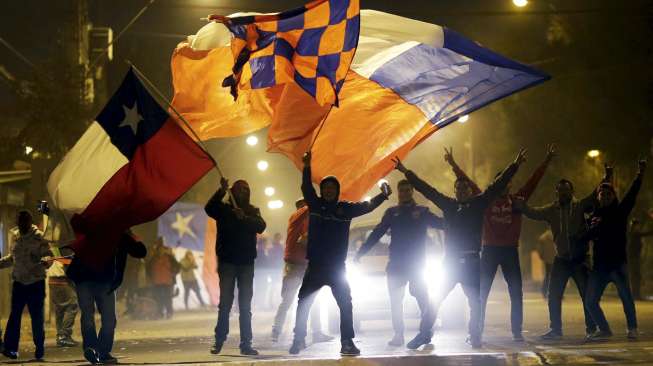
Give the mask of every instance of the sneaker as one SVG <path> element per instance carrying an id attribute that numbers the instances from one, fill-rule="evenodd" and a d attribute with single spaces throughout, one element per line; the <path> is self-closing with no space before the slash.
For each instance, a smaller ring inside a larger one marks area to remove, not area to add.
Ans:
<path id="1" fill-rule="evenodd" d="M 99 356 L 97 352 L 92 348 L 86 348 L 83 353 L 84 357 L 89 363 L 94 365 L 99 364 L 100 364 Z"/>
<path id="2" fill-rule="evenodd" d="M 356 356 L 360 355 L 360 351 L 355 345 L 352 339 L 346 339 L 348 340 L 343 340 L 341 343 L 341 349 L 340 354 L 344 356 Z"/>
<path id="3" fill-rule="evenodd" d="M 35 348 L 34 357 L 36 361 L 42 361 L 44 356 L 44 346 L 40 346 Z"/>
<path id="4" fill-rule="evenodd" d="M 210 353 L 215 355 L 220 353 L 223 346 L 223 343 L 221 342 L 215 341 L 213 345 L 212 345 L 210 349 Z"/>
<path id="5" fill-rule="evenodd" d="M 630 340 L 634 340 L 638 339 L 639 335 L 637 328 L 633 328 L 635 329 L 629 329 L 627 332 L 627 338 Z"/>
<path id="6" fill-rule="evenodd" d="M 313 343 L 322 343 L 331 341 L 335 338 L 321 332 L 316 332 L 318 333 L 313 333 L 312 338 Z"/>
<path id="7" fill-rule="evenodd" d="M 545 341 L 549 341 L 560 340 L 562 337 L 563 336 L 561 332 L 553 330 L 550 330 L 550 331 L 540 336 L 540 339 Z"/>
<path id="8" fill-rule="evenodd" d="M 6 350 L 8 349 L 3 349 L 1 354 L 8 358 L 14 360 L 18 358 L 18 352 L 14 351 Z"/>
<path id="9" fill-rule="evenodd" d="M 473 349 L 478 349 L 482 348 L 482 342 L 480 338 L 481 337 L 473 337 L 470 335 L 468 335 L 465 340 L 466 343 L 472 346 Z"/>
<path id="10" fill-rule="evenodd" d="M 296 355 L 306 348 L 306 345 L 304 340 L 294 340 L 290 349 L 289 348 L 289 353 L 293 355 Z"/>
<path id="11" fill-rule="evenodd" d="M 119 360 L 109 353 L 105 353 L 107 354 L 100 355 L 99 359 L 102 364 L 117 364 Z"/>
<path id="12" fill-rule="evenodd" d="M 516 334 L 513 334 L 513 336 L 512 338 L 514 342 L 524 342 L 525 340 L 522 334 L 520 333 Z"/>
<path id="13" fill-rule="evenodd" d="M 240 351 L 241 355 L 250 356 L 255 356 L 259 355 L 259 352 L 253 348 L 252 347 L 251 345 L 245 345 L 247 346 L 242 346 L 240 347 Z"/>
<path id="14" fill-rule="evenodd" d="M 412 339 L 412 340 L 407 343 L 406 347 L 409 349 L 414 350 L 418 348 L 423 345 L 425 345 L 431 343 L 431 336 L 427 334 L 419 333 Z"/>
<path id="15" fill-rule="evenodd" d="M 57 346 L 60 347 L 75 347 L 79 345 L 78 342 L 77 342 L 70 337 L 66 337 L 68 338 L 58 338 L 56 342 Z"/>
<path id="16" fill-rule="evenodd" d="M 398 347 L 403 346 L 405 342 L 404 337 L 403 335 L 399 335 L 395 334 L 393 338 L 388 342 L 388 345 L 394 347 Z"/>
<path id="17" fill-rule="evenodd" d="M 609 330 L 599 330 L 590 335 L 589 334 L 586 338 L 587 341 L 605 341 L 612 337 L 613 333 Z"/>

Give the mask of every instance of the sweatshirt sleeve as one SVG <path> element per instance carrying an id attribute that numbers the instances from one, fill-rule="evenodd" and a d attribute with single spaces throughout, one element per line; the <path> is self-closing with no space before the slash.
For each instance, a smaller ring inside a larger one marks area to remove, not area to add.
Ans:
<path id="1" fill-rule="evenodd" d="M 358 251 L 357 256 L 363 256 L 373 248 L 390 227 L 390 219 L 392 215 L 390 209 L 385 211 L 385 212 L 383 217 L 381 221 L 373 230 L 370 234 L 365 242 Z"/>
<path id="2" fill-rule="evenodd" d="M 367 201 L 359 202 L 351 203 L 353 202 L 343 202 L 345 214 L 345 216 L 349 218 L 353 218 L 364 215 L 371 212 L 382 204 L 387 198 L 383 193 L 380 193 L 377 195 L 368 202 Z"/>
<path id="3" fill-rule="evenodd" d="M 416 190 L 421 193 L 424 197 L 428 199 L 438 206 L 439 208 L 444 210 L 448 208 L 452 203 L 452 199 L 446 196 L 439 192 L 439 191 L 422 180 L 412 171 L 407 171 L 405 175 L 407 179 Z"/>
<path id="4" fill-rule="evenodd" d="M 528 218 L 532 220 L 550 222 L 549 216 L 548 214 L 553 206 L 548 205 L 540 207 L 531 207 L 526 203 L 524 203 L 524 207 L 519 211 L 524 214 Z"/>
<path id="5" fill-rule="evenodd" d="M 458 179 L 463 179 L 467 180 L 470 184 L 473 194 L 476 195 L 480 194 L 482 192 L 478 185 L 462 170 L 458 164 L 455 163 L 451 166 L 454 173 Z"/>
<path id="6" fill-rule="evenodd" d="M 622 214 L 626 216 L 630 214 L 636 202 L 636 199 L 641 187 L 643 178 L 642 174 L 638 174 L 627 192 L 622 200 L 619 205 L 620 211 L 621 209 Z"/>
<path id="7" fill-rule="evenodd" d="M 507 186 L 510 181 L 516 173 L 519 167 L 516 163 L 512 163 L 492 182 L 480 196 L 481 199 L 489 203 L 501 194 Z"/>
<path id="8" fill-rule="evenodd" d="M 310 165 L 304 167 L 302 174 L 302 181 L 301 188 L 305 202 L 306 202 L 310 209 L 315 209 L 320 205 L 320 200 L 312 183 L 312 173 Z"/>
<path id="9" fill-rule="evenodd" d="M 223 218 L 226 212 L 231 209 L 222 201 L 226 193 L 226 191 L 221 187 L 210 199 L 207 203 L 205 207 L 205 211 L 208 216 L 216 220 Z"/>
<path id="10" fill-rule="evenodd" d="M 544 175 L 549 164 L 549 160 L 547 159 L 535 170 L 529 179 L 524 186 L 519 189 L 518 194 L 520 196 L 526 201 L 528 200 L 535 190 Z"/>
<path id="11" fill-rule="evenodd" d="M 247 228 L 259 234 L 263 233 L 266 227 L 266 223 L 262 217 L 258 208 L 254 208 L 253 213 L 246 215 L 242 220 Z"/>

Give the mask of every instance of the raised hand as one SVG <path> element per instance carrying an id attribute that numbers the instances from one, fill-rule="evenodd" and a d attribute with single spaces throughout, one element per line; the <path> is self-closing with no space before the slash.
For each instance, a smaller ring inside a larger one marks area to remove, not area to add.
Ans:
<path id="1" fill-rule="evenodd" d="M 391 160 L 395 165 L 395 169 L 403 173 L 406 173 L 408 170 L 403 164 L 399 158 L 395 156 L 396 157 L 391 159 Z"/>
<path id="2" fill-rule="evenodd" d="M 380 188 L 381 192 L 387 197 L 391 196 L 392 192 L 393 192 L 392 189 L 388 183 L 383 183 Z"/>
<path id="3" fill-rule="evenodd" d="M 526 161 L 526 157 L 527 151 L 525 148 L 521 148 L 517 156 L 514 161 L 515 164 L 520 165 Z"/>
<path id="4" fill-rule="evenodd" d="M 449 147 L 448 151 L 446 147 L 444 149 L 445 153 L 444 155 L 444 159 L 448 164 L 452 165 L 452 166 L 456 164 L 453 155 L 453 151 L 452 147 Z"/>
<path id="5" fill-rule="evenodd" d="M 639 174 L 643 174 L 645 172 L 647 165 L 647 160 L 645 159 L 640 159 L 638 163 L 638 169 Z"/>
<path id="6" fill-rule="evenodd" d="M 613 176 L 614 169 L 615 168 L 607 163 L 604 163 L 604 165 L 605 175 L 609 178 Z"/>
<path id="7" fill-rule="evenodd" d="M 305 153 L 302 158 L 302 163 L 303 161 L 304 166 L 310 166 L 311 160 L 311 152 L 309 151 Z"/>
<path id="8" fill-rule="evenodd" d="M 229 183 L 227 179 L 223 177 L 221 177 L 220 181 L 220 185 L 223 190 L 227 190 L 229 187 Z"/>
<path id="9" fill-rule="evenodd" d="M 557 155 L 556 145 L 554 143 L 547 145 L 547 149 L 546 160 L 549 161 L 556 157 Z"/>

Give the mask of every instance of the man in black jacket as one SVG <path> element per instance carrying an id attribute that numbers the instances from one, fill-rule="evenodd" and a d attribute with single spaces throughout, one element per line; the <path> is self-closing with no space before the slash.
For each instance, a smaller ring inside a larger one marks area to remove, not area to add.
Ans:
<path id="1" fill-rule="evenodd" d="M 636 178 L 621 202 L 618 201 L 614 187 L 609 183 L 604 183 L 599 186 L 598 193 L 598 201 L 599 205 L 592 216 L 592 223 L 588 235 L 593 241 L 593 267 L 589 277 L 587 292 L 587 309 L 600 330 L 589 336 L 589 340 L 604 340 L 612 336 L 612 332 L 599 303 L 606 286 L 611 282 L 615 284 L 624 309 L 628 330 L 627 335 L 630 340 L 638 337 L 636 313 L 634 300 L 629 284 L 627 266 L 627 255 L 626 251 L 628 218 L 635 204 L 637 196 L 641 186 L 644 172 L 646 167 L 646 161 L 642 159 L 639 163 L 639 170 Z"/>
<path id="2" fill-rule="evenodd" d="M 293 344 L 289 350 L 290 354 L 297 354 L 306 347 L 305 340 L 308 316 L 313 301 L 319 289 L 324 286 L 329 286 L 340 309 L 341 355 L 357 355 L 361 353 L 353 342 L 354 334 L 351 295 L 350 288 L 345 276 L 345 262 L 348 250 L 350 222 L 354 218 L 369 213 L 379 206 L 392 193 L 388 187 L 369 202 L 357 202 L 339 201 L 340 185 L 337 179 L 332 176 L 325 177 L 320 183 L 320 196 L 318 196 L 312 184 L 311 171 L 311 155 L 308 151 L 303 158 L 304 165 L 302 183 L 302 191 L 310 213 L 308 233 L 307 254 L 308 264 L 299 293 Z"/>
<path id="3" fill-rule="evenodd" d="M 117 323 L 115 309 L 115 290 L 121 285 L 128 255 L 137 258 L 145 258 L 147 251 L 144 244 L 135 240 L 129 231 L 122 235 L 114 256 L 104 268 L 99 271 L 88 266 L 77 258 L 73 259 L 67 271 L 67 275 L 75 284 L 81 315 L 81 331 L 83 340 L 84 356 L 91 364 L 112 364 L 117 363 L 117 359 L 110 354 L 113 346 L 115 328 Z M 101 327 L 98 334 L 95 324 L 95 310 L 96 306 L 101 317 Z"/>
<path id="4" fill-rule="evenodd" d="M 525 160 L 526 151 L 522 149 L 517 156 L 514 162 L 506 168 L 486 190 L 474 197 L 469 180 L 462 178 L 457 179 L 455 183 L 455 198 L 447 197 L 417 177 L 413 172 L 408 170 L 397 157 L 395 161 L 397 170 L 405 174 L 407 179 L 415 188 L 419 192 L 438 206 L 443 212 L 445 225 L 445 252 L 444 265 L 446 269 L 446 280 L 436 297 L 434 318 L 441 304 L 459 282 L 467 298 L 470 308 L 469 334 L 468 341 L 475 348 L 482 347 L 480 322 L 481 318 L 480 285 L 480 256 L 482 227 L 485 210 L 505 189 L 519 167 Z M 407 344 L 408 348 L 415 349 L 431 342 L 432 334 L 420 332 L 416 337 Z"/>
<path id="5" fill-rule="evenodd" d="M 256 248 L 257 235 L 265 230 L 266 224 L 260 214 L 259 208 L 250 205 L 250 189 L 248 183 L 243 180 L 236 181 L 231 188 L 231 197 L 236 204 L 222 202 L 229 188 L 228 181 L 221 177 L 221 187 L 206 204 L 205 209 L 208 216 L 216 220 L 219 228 L 217 237 L 216 250 L 218 261 L 218 268 L 220 292 L 218 319 L 215 329 L 215 342 L 209 351 L 213 354 L 219 354 L 229 332 L 229 317 L 234 298 L 235 287 L 238 286 L 238 294 L 240 333 L 240 350 L 243 355 L 258 355 L 258 351 L 252 348 L 251 304 L 253 294 L 254 262 L 257 255 Z"/>
<path id="6" fill-rule="evenodd" d="M 388 344 L 397 347 L 404 344 L 403 302 L 406 284 L 409 284 L 409 292 L 416 299 L 421 312 L 420 334 L 431 334 L 435 320 L 429 298 L 428 290 L 424 276 L 424 271 L 426 264 L 426 245 L 428 228 L 444 229 L 442 218 L 432 213 L 428 207 L 417 205 L 413 197 L 414 190 L 412 185 L 406 180 L 401 180 L 397 185 L 399 204 L 387 209 L 381 221 L 373 230 L 357 253 L 355 261 L 358 262 L 363 255 L 370 251 L 373 247 L 389 229 L 391 237 L 389 249 L 389 261 L 386 269 L 394 336 Z"/>

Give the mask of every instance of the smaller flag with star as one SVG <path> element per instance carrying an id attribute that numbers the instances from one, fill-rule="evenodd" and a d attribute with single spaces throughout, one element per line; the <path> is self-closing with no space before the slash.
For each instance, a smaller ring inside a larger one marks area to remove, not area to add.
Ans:
<path id="1" fill-rule="evenodd" d="M 164 239 L 164 244 L 169 247 L 174 248 L 184 248 L 200 252 L 204 251 L 205 239 L 208 217 L 204 211 L 204 207 L 198 204 L 182 202 L 177 202 L 158 218 L 158 235 Z"/>
<path id="2" fill-rule="evenodd" d="M 76 255 L 89 263 L 98 263 L 111 257 L 122 233 L 132 226 L 153 220 L 162 214 L 214 166 L 212 160 L 184 131 L 153 98 L 130 69 L 119 88 L 110 99 L 96 119 L 50 175 L 47 186 L 53 205 L 71 218 L 70 222 L 78 240 L 72 246 Z"/>

